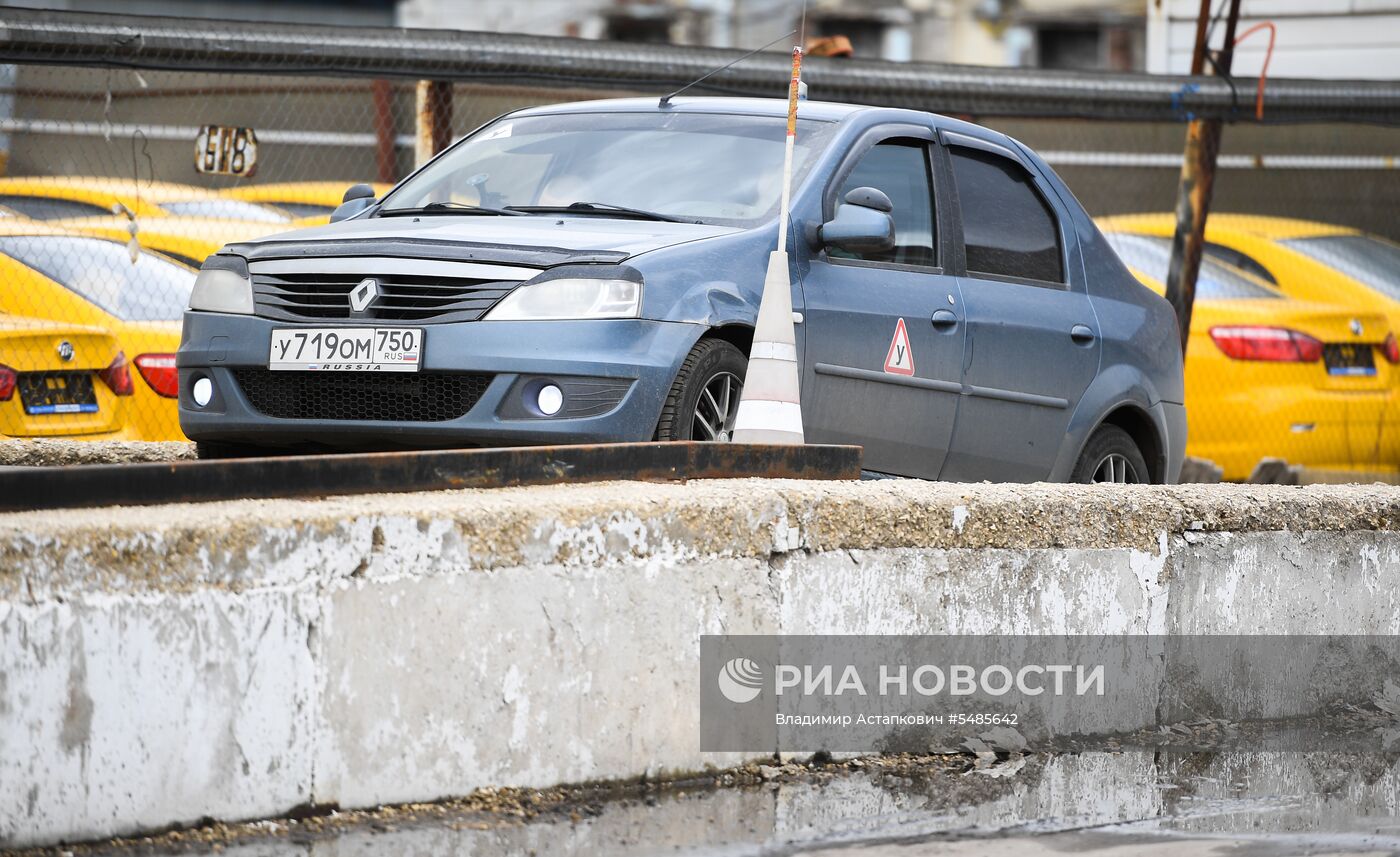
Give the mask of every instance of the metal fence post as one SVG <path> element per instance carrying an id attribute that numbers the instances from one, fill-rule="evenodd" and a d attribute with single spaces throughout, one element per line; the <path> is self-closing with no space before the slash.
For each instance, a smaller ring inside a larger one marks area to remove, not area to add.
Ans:
<path id="1" fill-rule="evenodd" d="M 394 183 L 397 178 L 396 127 L 393 114 L 393 84 L 387 79 L 375 79 L 371 85 L 374 108 L 374 124 L 376 144 L 376 179 L 382 183 Z"/>
<path id="2" fill-rule="evenodd" d="M 1176 222 L 1166 286 L 1166 299 L 1172 304 L 1179 322 L 1182 354 L 1186 355 L 1198 274 L 1203 250 L 1205 226 L 1209 211 L 1222 131 L 1221 118 L 1193 119 L 1188 124 L 1175 212 Z M 1231 0 L 1224 45 L 1214 64 L 1217 75 L 1228 76 L 1232 62 L 1236 26 L 1239 14 L 1240 0 Z M 1206 57 L 1210 0 L 1202 0 L 1191 70 L 1193 76 L 1202 75 Z"/>
<path id="3" fill-rule="evenodd" d="M 416 114 L 415 167 L 421 166 L 448 145 L 451 140 L 452 110 L 452 88 L 450 83 L 442 81 L 419 80 L 416 91 Z"/>

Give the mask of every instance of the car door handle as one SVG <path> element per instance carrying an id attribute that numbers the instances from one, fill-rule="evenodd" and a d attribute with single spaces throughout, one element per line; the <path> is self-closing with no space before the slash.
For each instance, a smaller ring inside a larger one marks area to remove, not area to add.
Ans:
<path id="1" fill-rule="evenodd" d="M 1070 335 L 1073 341 L 1080 344 L 1087 344 L 1093 342 L 1096 338 L 1092 329 L 1086 325 L 1078 324 L 1071 328 Z"/>
<path id="2" fill-rule="evenodd" d="M 958 322 L 958 318 L 954 312 L 945 309 L 941 309 L 934 312 L 931 317 L 931 322 L 934 327 L 941 330 L 946 330 L 956 326 Z"/>

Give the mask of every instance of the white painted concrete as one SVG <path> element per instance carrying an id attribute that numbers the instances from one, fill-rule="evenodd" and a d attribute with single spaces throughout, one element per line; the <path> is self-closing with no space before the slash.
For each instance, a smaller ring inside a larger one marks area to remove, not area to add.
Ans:
<path id="1" fill-rule="evenodd" d="M 478 788 L 656 776 L 737 763 L 741 757 L 698 752 L 698 638 L 705 633 L 1309 633 L 1394 634 L 1400 626 L 1400 491 L 1393 489 L 1247 489 L 1203 489 L 1057 494 L 1041 487 L 720 483 L 621 490 L 616 486 L 139 510 L 0 516 L 0 847 L 119 835 L 211 817 L 232 820 L 278 815 L 306 802 L 359 807 L 464 794 Z M 1277 520 L 1298 521 L 1305 532 L 1280 532 Z"/>

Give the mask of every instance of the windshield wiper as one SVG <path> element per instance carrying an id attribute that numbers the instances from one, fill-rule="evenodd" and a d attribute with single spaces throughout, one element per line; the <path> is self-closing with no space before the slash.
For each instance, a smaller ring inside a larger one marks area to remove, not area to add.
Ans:
<path id="1" fill-rule="evenodd" d="M 565 206 L 507 206 L 510 210 L 522 213 L 585 213 L 623 215 L 638 219 L 680 223 L 698 223 L 698 221 L 685 219 L 652 211 L 605 203 L 578 201 Z"/>
<path id="2" fill-rule="evenodd" d="M 422 207 L 389 209 L 380 211 L 377 216 L 394 216 L 432 214 L 472 214 L 514 216 L 521 216 L 524 212 L 516 210 L 489 207 L 449 201 L 430 202 Z"/>

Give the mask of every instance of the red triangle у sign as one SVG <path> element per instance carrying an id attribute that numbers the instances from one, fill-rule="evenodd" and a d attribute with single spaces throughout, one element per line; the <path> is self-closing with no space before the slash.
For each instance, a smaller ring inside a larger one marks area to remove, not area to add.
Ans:
<path id="1" fill-rule="evenodd" d="M 899 318 L 895 330 L 884 365 L 884 371 L 888 373 L 913 376 L 915 369 L 906 326 L 903 318 Z"/>

